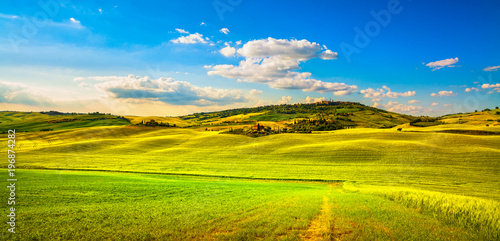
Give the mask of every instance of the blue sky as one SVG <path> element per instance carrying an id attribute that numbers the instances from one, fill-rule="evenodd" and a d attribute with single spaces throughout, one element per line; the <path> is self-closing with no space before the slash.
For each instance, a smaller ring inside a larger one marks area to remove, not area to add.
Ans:
<path id="1" fill-rule="evenodd" d="M 0 109 L 26 111 L 52 110 L 81 112 L 98 111 L 119 114 L 171 116 L 233 108 L 286 103 L 308 103 L 325 99 L 354 101 L 392 111 L 417 115 L 437 115 L 493 108 L 500 105 L 500 39 L 500 3 L 496 1 L 346 1 L 265 1 L 253 0 L 165 1 L 72 1 L 43 0 L 37 1 L 0 2 Z"/>

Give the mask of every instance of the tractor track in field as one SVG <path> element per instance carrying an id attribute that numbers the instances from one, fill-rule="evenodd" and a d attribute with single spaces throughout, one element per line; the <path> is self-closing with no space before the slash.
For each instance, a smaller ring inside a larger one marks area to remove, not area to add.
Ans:
<path id="1" fill-rule="evenodd" d="M 325 237 L 328 232 L 330 232 L 331 226 L 332 226 L 329 219 L 331 218 L 331 206 L 329 197 L 325 195 L 323 198 L 323 202 L 321 206 L 321 210 L 320 214 L 311 221 L 309 227 L 304 235 L 302 236 L 302 240 L 309 241 L 313 241 L 326 240 Z"/>
<path id="2" fill-rule="evenodd" d="M 332 212 L 333 204 L 330 200 L 329 196 L 330 197 L 335 187 L 338 192 L 344 193 L 340 190 L 342 183 L 330 183 L 329 186 L 328 194 L 323 196 L 320 214 L 317 215 L 310 223 L 308 228 L 305 233 L 306 234 L 301 235 L 302 240 L 307 241 L 317 241 L 336 240 L 342 236 L 348 234 L 352 233 L 352 231 L 340 232 L 340 230 L 335 230 L 335 225 L 334 220 L 332 216 Z"/>

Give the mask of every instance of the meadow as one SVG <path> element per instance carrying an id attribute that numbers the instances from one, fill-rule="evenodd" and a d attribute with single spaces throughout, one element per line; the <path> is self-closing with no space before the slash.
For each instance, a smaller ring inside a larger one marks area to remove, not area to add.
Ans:
<path id="1" fill-rule="evenodd" d="M 17 234 L 2 232 L 2 240 L 217 240 L 423 240 L 495 240 L 491 232 L 486 232 L 447 221 L 441 217 L 405 205 L 382 196 L 344 189 L 338 184 L 268 181 L 239 180 L 224 178 L 183 177 L 167 175 L 74 171 L 36 170 L 21 170 L 18 176 L 20 180 L 18 214 Z M 7 192 L 2 188 L 2 197 Z"/>
<path id="2" fill-rule="evenodd" d="M 483 130 L 499 132 L 499 126 L 486 126 L 490 117 L 477 123 L 456 124 L 463 117 L 451 116 L 442 121 L 451 123 L 422 128 L 403 124 L 387 129 L 357 128 L 307 134 L 289 133 L 264 136 L 256 138 L 205 130 L 204 126 L 167 128 L 126 125 L 108 126 L 106 120 L 92 121 L 92 127 L 55 129 L 51 131 L 19 132 L 16 136 L 16 166 L 18 173 L 18 234 L 1 231 L 4 240 L 78 240 L 85 239 L 106 240 L 397 240 L 498 240 L 500 236 L 500 135 L 479 135 L 446 133 L 442 130 Z M 180 118 L 164 117 L 164 121 L 178 121 L 179 126 L 190 124 Z M 7 150 L 7 138 L 1 136 L 2 152 Z M 231 119 L 255 118 L 256 114 L 238 116 Z M 0 191 L 3 198 L 8 195 L 8 188 Z M 133 123 L 148 118 L 134 118 Z M 361 118 L 371 114 L 363 113 L 356 117 Z M 2 211 L 9 207 L 3 202 Z"/>

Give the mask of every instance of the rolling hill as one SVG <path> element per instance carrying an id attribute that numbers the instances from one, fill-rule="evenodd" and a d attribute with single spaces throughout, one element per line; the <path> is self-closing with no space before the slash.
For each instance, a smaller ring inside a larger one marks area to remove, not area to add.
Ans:
<path id="1" fill-rule="evenodd" d="M 500 141 L 497 109 L 450 115 L 435 118 L 404 115 L 348 102 L 321 103 L 256 107 L 174 117 L 124 117 L 101 113 L 19 112 L 0 112 L 0 132 L 15 128 L 16 177 L 21 185 L 16 198 L 21 204 L 18 214 L 20 234 L 4 234 L 5 240 L 80 240 L 95 232 L 97 239 L 199 240 L 448 240 L 497 240 L 500 236 L 500 197 L 499 182 Z M 242 129 L 253 131 L 255 125 L 264 126 L 257 138 L 241 135 L 234 130 Z M 1 152 L 7 153 L 8 136 L 4 133 L 0 138 Z M 3 198 L 9 196 L 9 189 L 3 188 L 0 193 Z M 335 131 L 316 131 L 321 127 L 331 127 Z M 8 162 L 0 166 L 5 174 Z M 8 206 L 5 201 L 0 207 L 7 210 Z M 8 186 L 4 178 L 0 184 Z M 298 128 L 313 130 L 309 133 Z"/>
<path id="2" fill-rule="evenodd" d="M 355 102 L 338 102 L 324 101 L 310 104 L 276 105 L 247 108 L 233 109 L 221 111 L 204 113 L 196 113 L 184 116 L 172 117 L 151 116 L 147 117 L 137 116 L 119 116 L 97 112 L 93 113 L 63 113 L 54 111 L 44 112 L 24 112 L 4 111 L 0 112 L 0 132 L 4 132 L 8 129 L 17 129 L 21 131 L 43 131 L 62 130 L 98 126 L 115 126 L 136 125 L 151 126 L 146 124 L 152 120 L 160 124 L 166 124 L 171 127 L 189 128 L 201 130 L 219 131 L 238 130 L 251 130 L 252 126 L 259 124 L 269 129 L 271 133 L 296 132 L 307 133 L 313 131 L 325 131 L 350 128 L 400 128 L 422 130 L 417 127 L 434 127 L 427 130 L 439 127 L 443 129 L 466 128 L 477 130 L 489 130 L 496 131 L 500 125 L 500 113 L 498 109 L 488 109 L 477 112 L 453 114 L 439 117 L 428 117 L 407 115 L 388 111 L 368 106 Z"/>

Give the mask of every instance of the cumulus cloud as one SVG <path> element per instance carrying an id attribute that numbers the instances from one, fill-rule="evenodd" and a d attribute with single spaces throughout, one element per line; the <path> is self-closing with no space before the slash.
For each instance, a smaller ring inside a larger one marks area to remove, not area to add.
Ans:
<path id="1" fill-rule="evenodd" d="M 338 53 L 334 52 L 330 51 L 332 50 L 326 49 L 325 51 L 321 52 L 319 56 L 321 59 L 328 60 L 337 59 L 338 57 Z"/>
<path id="2" fill-rule="evenodd" d="M 409 104 L 422 103 L 420 101 L 416 100 L 412 100 L 408 101 Z"/>
<path id="3" fill-rule="evenodd" d="M 316 97 L 310 97 L 308 96 L 304 99 L 302 99 L 300 100 L 308 104 L 324 101 L 327 99 L 324 97 L 314 98 Z"/>
<path id="4" fill-rule="evenodd" d="M 240 81 L 253 82 L 267 84 L 272 88 L 311 91 L 323 93 L 331 92 L 336 95 L 347 95 L 357 90 L 357 86 L 340 83 L 325 82 L 311 78 L 311 73 L 307 72 L 296 72 L 300 69 L 299 64 L 312 58 L 317 58 L 332 59 L 336 58 L 336 53 L 323 51 L 319 44 L 305 40 L 291 40 L 268 38 L 269 39 L 254 40 L 244 44 L 241 48 L 236 51 L 239 55 L 245 58 L 237 66 L 228 64 L 212 66 L 211 70 L 208 71 L 208 75 L 219 75 L 228 78 L 234 78 Z"/>
<path id="5" fill-rule="evenodd" d="M 491 88 L 498 88 L 500 87 L 500 83 L 496 83 L 498 84 L 484 84 L 480 87 L 484 89 Z"/>
<path id="6" fill-rule="evenodd" d="M 183 30 L 185 29 L 181 29 L 177 28 L 175 30 L 180 33 L 184 34 L 188 34 L 190 32 Z"/>
<path id="7" fill-rule="evenodd" d="M 175 105 L 192 105 L 197 106 L 220 105 L 225 105 L 240 102 L 247 102 L 251 99 L 249 94 L 244 94 L 242 90 L 234 89 L 219 89 L 211 87 L 198 87 L 184 81 L 177 81 L 172 78 L 166 78 L 162 77 L 157 79 L 152 79 L 145 77 L 130 75 L 125 77 L 113 76 L 102 76 L 88 77 L 101 82 L 94 86 L 104 91 L 112 98 L 120 99 L 137 100 L 157 101 Z"/>
<path id="8" fill-rule="evenodd" d="M 365 98 L 383 98 L 388 97 L 390 98 L 405 97 L 413 96 L 417 93 L 414 91 L 408 91 L 403 93 L 393 92 L 392 93 L 391 89 L 386 86 L 381 87 L 383 88 L 378 88 L 377 90 L 370 88 L 363 90 L 359 91 L 362 95 L 363 93 Z"/>
<path id="9" fill-rule="evenodd" d="M 489 91 L 488 93 L 490 94 L 494 93 L 494 91 L 498 92 L 500 92 L 500 83 L 496 83 L 498 84 L 484 84 L 480 87 L 483 89 L 493 88 L 495 90 L 493 91 Z"/>
<path id="10" fill-rule="evenodd" d="M 434 102 L 430 105 L 432 106 L 436 106 L 440 104 L 436 102 L 435 102 Z"/>
<path id="11" fill-rule="evenodd" d="M 409 112 L 414 113 L 422 110 L 423 108 L 420 106 L 412 106 L 401 104 L 397 102 L 389 101 L 388 103 L 383 105 L 388 111 L 397 112 Z"/>
<path id="12" fill-rule="evenodd" d="M 19 104 L 33 106 L 54 106 L 54 102 L 41 90 L 22 83 L 17 83 L 2 81 L 0 81 L 0 103 L 4 103 Z"/>
<path id="13" fill-rule="evenodd" d="M 223 28 L 219 30 L 220 32 L 226 34 L 226 35 L 230 32 L 228 28 Z"/>
<path id="14" fill-rule="evenodd" d="M 253 89 L 248 93 L 251 95 L 258 95 L 262 94 L 262 91 L 261 90 Z"/>
<path id="15" fill-rule="evenodd" d="M 452 91 L 440 91 L 437 93 L 431 93 L 431 96 L 434 97 L 450 96 L 456 96 L 457 94 Z"/>
<path id="16" fill-rule="evenodd" d="M 378 102 L 375 102 L 371 107 L 377 108 L 381 106 L 380 105 Z"/>
<path id="17" fill-rule="evenodd" d="M 455 67 L 457 66 L 453 65 L 459 61 L 458 57 L 456 58 L 451 58 L 428 63 L 425 65 L 433 69 L 433 71 L 436 70 L 446 67 Z"/>
<path id="18" fill-rule="evenodd" d="M 281 100 L 277 102 L 279 103 L 277 104 L 289 104 L 291 102 L 292 98 L 291 96 L 283 96 Z"/>
<path id="19" fill-rule="evenodd" d="M 200 26 L 206 26 L 207 24 L 203 22 L 202 23 L 201 21 Z"/>
<path id="20" fill-rule="evenodd" d="M 465 92 L 477 91 L 480 89 L 473 87 L 471 88 L 467 88 L 466 87 Z"/>
<path id="21" fill-rule="evenodd" d="M 227 45 L 226 47 L 222 48 L 219 52 L 223 55 L 227 57 L 231 57 L 235 55 L 236 51 L 236 49 Z"/>
<path id="22" fill-rule="evenodd" d="M 490 67 L 484 68 L 483 71 L 498 71 L 496 70 L 500 69 L 500 66 L 492 66 Z"/>
<path id="23" fill-rule="evenodd" d="M 320 54 L 317 53 L 323 49 L 320 45 L 314 42 L 310 42 L 307 40 L 297 40 L 275 39 L 270 37 L 266 39 L 254 40 L 247 43 L 240 49 L 238 51 L 239 54 L 245 57 L 250 58 L 264 58 L 272 56 L 279 56 L 283 59 L 296 59 L 300 61 L 304 61 L 313 58 L 320 57 Z"/>
<path id="24" fill-rule="evenodd" d="M 186 44 L 207 43 L 202 34 L 196 33 L 192 34 L 190 34 L 186 36 L 182 36 L 176 39 L 171 40 L 171 42 L 178 44 Z"/>

